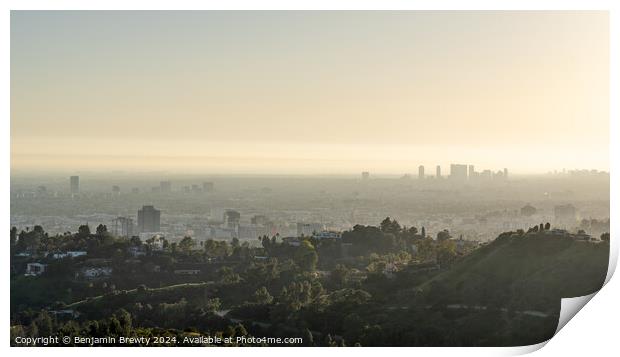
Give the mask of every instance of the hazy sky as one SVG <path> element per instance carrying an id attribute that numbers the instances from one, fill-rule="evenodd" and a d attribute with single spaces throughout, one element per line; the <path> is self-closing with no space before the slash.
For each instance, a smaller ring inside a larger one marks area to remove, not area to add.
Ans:
<path id="1" fill-rule="evenodd" d="M 430 173 L 437 164 L 463 163 L 496 170 L 507 166 L 512 172 L 541 172 L 564 168 L 592 168 L 609 170 L 608 15 L 603 12 L 171 12 L 123 12 L 81 11 L 11 12 L 11 138 L 13 170 L 81 170 L 108 169 L 227 173 L 355 173 L 366 170 L 376 173 L 416 173 L 418 164 L 425 164 Z"/>

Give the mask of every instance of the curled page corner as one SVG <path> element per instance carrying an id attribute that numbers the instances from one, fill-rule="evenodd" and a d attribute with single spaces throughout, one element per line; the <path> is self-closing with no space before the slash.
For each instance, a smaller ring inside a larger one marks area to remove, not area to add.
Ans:
<path id="1" fill-rule="evenodd" d="M 508 356 L 513 356 L 524 355 L 532 353 L 544 347 L 549 341 L 550 340 L 547 340 L 536 344 L 524 346 L 510 347 L 506 348 L 508 350 L 506 354 Z"/>
<path id="2" fill-rule="evenodd" d="M 558 325 L 554 334 L 557 334 L 568 322 L 609 282 L 615 271 L 617 264 L 618 253 L 616 244 L 614 244 L 614 240 L 612 240 L 610 246 L 610 251 L 608 269 L 605 281 L 599 290 L 591 294 L 577 297 L 567 298 L 563 298 L 561 301 L 561 307 Z"/>
<path id="3" fill-rule="evenodd" d="M 614 273 L 617 266 L 618 254 L 618 248 L 616 240 L 611 239 L 610 243 L 610 247 L 608 268 L 605 280 L 600 289 L 588 295 L 561 299 L 561 309 L 557 327 L 554 336 L 599 292 L 610 280 Z M 523 354 L 533 352 L 545 346 L 551 339 L 534 345 L 524 346 L 516 353 Z"/>
<path id="4" fill-rule="evenodd" d="M 598 291 L 588 295 L 570 298 L 563 298 L 561 301 L 561 307 L 558 325 L 554 333 L 554 337 L 591 299 L 598 293 Z M 551 339 L 549 339 L 540 343 L 526 346 L 519 346 L 514 348 L 510 348 L 508 355 L 523 355 L 531 353 L 543 348 Z"/>
<path id="5" fill-rule="evenodd" d="M 610 242 L 609 261 L 607 275 L 604 283 L 603 286 L 607 284 L 613 275 L 615 271 L 617 265 L 618 255 L 618 248 L 617 239 L 616 239 L 611 238 Z"/>
<path id="6" fill-rule="evenodd" d="M 561 307 L 558 325 L 554 334 L 555 335 L 588 303 L 598 292 L 598 291 L 591 294 L 577 297 L 567 298 L 563 298 L 561 301 Z"/>

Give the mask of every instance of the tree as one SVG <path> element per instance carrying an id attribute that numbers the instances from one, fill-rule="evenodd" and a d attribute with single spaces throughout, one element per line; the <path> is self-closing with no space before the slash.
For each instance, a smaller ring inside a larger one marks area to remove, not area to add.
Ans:
<path id="1" fill-rule="evenodd" d="M 610 240 L 610 233 L 608 232 L 601 234 L 600 239 L 603 241 L 609 242 Z"/>
<path id="2" fill-rule="evenodd" d="M 205 253 L 208 257 L 213 258 L 224 258 L 228 256 L 231 250 L 231 248 L 226 241 L 217 241 L 210 239 L 205 242 L 204 247 Z"/>
<path id="3" fill-rule="evenodd" d="M 295 261 L 298 266 L 302 269 L 308 271 L 313 271 L 316 269 L 316 265 L 318 261 L 318 256 L 314 247 L 308 240 L 304 240 L 297 249 L 295 255 Z"/>
<path id="4" fill-rule="evenodd" d="M 324 290 L 321 284 L 317 281 L 313 281 L 303 280 L 305 281 L 293 282 L 288 285 L 283 287 L 278 298 L 279 306 L 288 312 L 297 311 L 309 304 L 320 295 L 324 294 Z"/>
<path id="5" fill-rule="evenodd" d="M 273 301 L 273 297 L 269 292 L 266 287 L 263 286 L 254 292 L 254 301 L 258 304 L 269 304 Z"/>
<path id="6" fill-rule="evenodd" d="M 401 231 L 401 227 L 399 223 L 395 220 L 391 220 L 390 217 L 386 217 L 380 224 L 380 228 L 382 232 L 387 233 L 397 234 Z"/>
<path id="7" fill-rule="evenodd" d="M 443 230 L 437 233 L 437 239 L 438 241 L 442 241 L 447 240 L 451 238 L 451 236 L 448 230 L 446 229 Z"/>
<path id="8" fill-rule="evenodd" d="M 28 333 L 27 335 L 31 337 L 38 337 L 39 335 L 39 330 L 37 325 L 35 321 L 32 321 L 28 327 Z"/>
<path id="9" fill-rule="evenodd" d="M 380 224 L 380 227 L 383 232 L 387 232 L 390 228 L 392 224 L 390 217 L 386 217 Z"/>
<path id="10" fill-rule="evenodd" d="M 443 269 L 443 266 L 448 265 L 452 263 L 456 256 L 456 250 L 455 243 L 449 240 L 445 240 L 438 244 L 437 251 L 437 261 Z"/>
<path id="11" fill-rule="evenodd" d="M 422 226 L 421 231 L 422 238 L 426 238 L 426 231 L 424 226 Z"/>
<path id="12" fill-rule="evenodd" d="M 36 324 L 38 328 L 39 337 L 40 336 L 48 336 L 52 335 L 53 331 L 53 325 L 52 320 L 47 311 L 41 311 L 38 316 L 36 320 Z"/>
<path id="13" fill-rule="evenodd" d="M 102 224 L 99 224 L 96 228 L 96 234 L 99 236 L 103 236 L 107 234 L 108 232 L 107 230 L 107 226 Z"/>
<path id="14" fill-rule="evenodd" d="M 24 329 L 23 325 L 14 325 L 10 327 L 10 339 L 11 341 L 15 341 L 17 337 L 24 338 L 22 337 L 27 336 L 26 332 Z"/>
<path id="15" fill-rule="evenodd" d="M 265 235 L 264 235 L 261 240 L 262 245 L 265 250 L 268 251 L 271 246 L 271 242 L 269 238 Z"/>
<path id="16" fill-rule="evenodd" d="M 139 236 L 132 236 L 130 239 L 130 245 L 138 247 L 142 245 L 142 244 L 141 240 Z"/>
<path id="17" fill-rule="evenodd" d="M 237 324 L 235 327 L 235 331 L 234 335 L 237 336 L 246 336 L 248 333 L 245 327 L 241 324 Z"/>
<path id="18" fill-rule="evenodd" d="M 97 337 L 99 337 L 105 334 L 105 332 L 101 334 L 100 333 L 101 327 L 100 329 L 99 322 L 96 320 L 91 320 L 86 323 L 86 325 L 83 330 L 85 331 L 88 336 Z"/>
<path id="19" fill-rule="evenodd" d="M 192 237 L 186 236 L 179 242 L 178 246 L 181 251 L 185 253 L 189 253 L 193 248 L 196 244 L 196 242 L 191 238 Z"/>
<path id="20" fill-rule="evenodd" d="M 10 231 L 10 242 L 12 248 L 17 242 L 17 228 L 14 226 L 13 226 Z"/>
<path id="21" fill-rule="evenodd" d="M 80 225 L 78 229 L 78 236 L 82 237 L 86 237 L 90 236 L 91 232 L 89 226 L 87 225 Z"/>
<path id="22" fill-rule="evenodd" d="M 115 315 L 112 315 L 112 316 L 108 318 L 108 327 L 112 336 L 122 336 L 124 335 L 124 331 L 119 320 L 118 319 Z"/>
<path id="23" fill-rule="evenodd" d="M 219 281 L 226 284 L 229 283 L 235 283 L 240 281 L 241 279 L 239 275 L 240 274 L 235 273 L 233 269 L 227 266 L 221 267 L 218 271 L 220 277 Z"/>
<path id="24" fill-rule="evenodd" d="M 352 230 L 343 232 L 342 237 L 342 242 L 354 244 L 350 253 L 353 255 L 366 255 L 372 252 L 385 253 L 404 247 L 403 241 L 398 238 L 403 234 L 399 233 L 388 233 L 381 230 L 381 228 L 373 226 L 355 225 Z M 389 231 L 393 228 L 384 228 Z"/>
<path id="25" fill-rule="evenodd" d="M 349 278 L 351 274 L 350 270 L 345 266 L 340 264 L 337 264 L 335 268 L 332 272 L 330 276 L 330 280 L 339 288 L 346 286 L 349 280 Z"/>
<path id="26" fill-rule="evenodd" d="M 546 231 L 547 230 L 550 230 L 551 226 L 549 222 L 547 222 L 544 227 Z"/>
<path id="27" fill-rule="evenodd" d="M 72 341 L 75 336 L 80 336 L 80 326 L 78 322 L 74 320 L 70 320 L 62 325 L 58 330 L 58 334 L 61 336 L 70 336 Z"/>
<path id="28" fill-rule="evenodd" d="M 417 250 L 417 256 L 423 261 L 430 260 L 437 257 L 434 254 L 434 241 L 430 238 L 419 239 L 416 244 Z"/>
<path id="29" fill-rule="evenodd" d="M 205 306 L 206 311 L 213 313 L 220 310 L 221 308 L 221 302 L 219 298 L 213 298 L 207 300 Z"/>
<path id="30" fill-rule="evenodd" d="M 119 309 L 121 310 L 117 311 L 115 315 L 119 322 L 122 333 L 122 336 L 126 336 L 127 337 L 131 335 L 132 329 L 132 321 L 131 314 L 127 311 L 124 309 Z"/>
<path id="31" fill-rule="evenodd" d="M 40 225 L 35 225 L 33 228 L 33 232 L 41 235 L 45 235 L 43 234 L 45 233 L 43 227 Z"/>

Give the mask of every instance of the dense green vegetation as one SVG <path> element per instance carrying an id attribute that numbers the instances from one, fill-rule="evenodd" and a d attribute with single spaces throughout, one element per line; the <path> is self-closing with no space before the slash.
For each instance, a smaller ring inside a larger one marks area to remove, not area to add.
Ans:
<path id="1" fill-rule="evenodd" d="M 490 244 L 461 259 L 453 268 L 440 274 L 426 282 L 420 288 L 427 290 L 442 290 L 441 297 L 447 303 L 484 304 L 528 310 L 538 310 L 555 314 L 559 308 L 558 300 L 564 297 L 573 297 L 589 294 L 600 289 L 606 277 L 609 248 L 607 244 L 597 244 L 576 240 L 568 236 L 553 236 L 542 233 L 522 235 L 512 232 L 502 234 Z"/>
<path id="2" fill-rule="evenodd" d="M 238 242 L 207 241 L 199 243 L 188 237 L 175 243 L 120 239 L 109 235 L 105 226 L 98 226 L 94 233 L 85 225 L 76 232 L 50 237 L 39 226 L 28 232 L 11 231 L 11 344 L 16 336 L 168 336 L 177 339 L 169 345 L 200 345 L 205 343 L 183 339 L 188 336 L 255 337 L 302 337 L 306 346 L 497 346 L 534 344 L 550 338 L 557 326 L 561 298 L 589 294 L 601 287 L 606 273 L 609 251 L 608 239 L 594 242 L 582 241 L 567 233 L 551 233 L 549 225 L 503 234 L 489 244 L 480 246 L 450 237 L 449 231 L 439 232 L 434 239 L 415 227 L 403 227 L 388 218 L 378 226 L 356 226 L 337 239 L 261 237 L 261 248 Z M 47 264 L 46 272 L 37 276 L 24 276 L 24 265 L 35 261 Z M 72 258 L 52 259 L 48 253 L 83 249 L 88 255 Z M 83 271 L 95 267 L 111 268 L 110 275 L 84 278 Z M 232 340 L 224 345 L 245 345 L 249 343 Z"/>

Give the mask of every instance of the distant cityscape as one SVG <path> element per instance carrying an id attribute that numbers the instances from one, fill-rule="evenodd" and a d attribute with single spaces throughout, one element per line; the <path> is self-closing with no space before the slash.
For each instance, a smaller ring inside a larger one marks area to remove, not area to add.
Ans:
<path id="1" fill-rule="evenodd" d="M 486 169 L 480 172 L 476 171 L 474 165 L 460 164 L 450 164 L 450 173 L 445 178 L 459 182 L 470 180 L 472 181 L 478 179 L 489 180 L 487 179 L 508 180 L 508 168 L 494 172 L 491 170 Z M 442 175 L 441 165 L 437 165 L 435 169 L 435 175 L 429 175 L 425 173 L 425 166 L 421 164 L 418 168 L 418 172 L 417 179 L 440 179 L 444 178 Z M 362 179 L 370 179 L 370 171 L 364 171 L 361 175 Z M 411 178 L 411 175 L 405 174 L 402 178 Z"/>
<path id="2" fill-rule="evenodd" d="M 568 229 L 579 227 L 581 220 L 608 221 L 607 207 L 604 201 L 599 205 L 576 197 L 571 187 L 573 179 L 600 180 L 609 180 L 608 173 L 595 170 L 580 170 L 553 172 L 536 179 L 549 188 L 531 190 L 532 179 L 509 180 L 509 169 L 476 171 L 474 165 L 450 164 L 448 175 L 443 175 L 441 165 L 436 166 L 434 175 L 427 174 L 425 166 L 419 165 L 417 179 L 408 186 L 401 186 L 408 180 L 375 179 L 370 171 L 361 172 L 361 181 L 312 179 L 318 185 L 324 185 L 324 190 L 308 191 L 307 187 L 294 187 L 295 181 L 282 184 L 266 179 L 264 187 L 250 188 L 252 180 L 247 179 L 248 187 L 244 188 L 242 182 L 231 186 L 228 179 L 220 179 L 223 189 L 216 190 L 217 184 L 210 179 L 195 184 L 182 179 L 178 185 L 171 180 L 161 180 L 158 185 L 147 188 L 113 184 L 107 194 L 97 183 L 97 189 L 84 191 L 81 187 L 81 176 L 70 176 L 67 193 L 41 185 L 32 190 L 21 187 L 13 189 L 11 224 L 23 229 L 40 223 L 50 232 L 62 233 L 82 224 L 105 224 L 112 233 L 120 237 L 137 236 L 144 240 L 156 235 L 176 241 L 188 235 L 199 240 L 236 238 L 258 242 L 258 237 L 278 235 L 282 237 L 333 233 L 337 234 L 357 224 L 367 224 L 379 220 L 381 216 L 396 216 L 405 224 L 425 227 L 430 233 L 448 229 L 468 240 L 484 241 L 503 231 L 529 224 L 533 221 L 548 221 Z M 465 199 L 469 207 L 458 208 L 449 207 L 456 198 Z M 57 207 L 47 212 L 40 212 L 43 202 Z M 280 191 L 284 188 L 297 191 L 299 199 Z M 544 183 L 555 178 L 566 178 L 560 185 Z M 90 201 L 99 203 L 100 208 L 96 210 L 89 209 Z M 302 200 L 305 207 L 301 210 L 295 207 L 298 200 Z M 608 229 L 596 225 L 593 234 Z M 276 209 L 272 207 L 271 201 L 280 203 Z M 408 207 L 412 202 L 420 202 L 414 208 Z M 411 175 L 404 175 L 403 179 L 411 179 Z M 66 205 L 68 213 L 61 213 Z M 560 188 L 568 183 L 567 189 Z"/>

